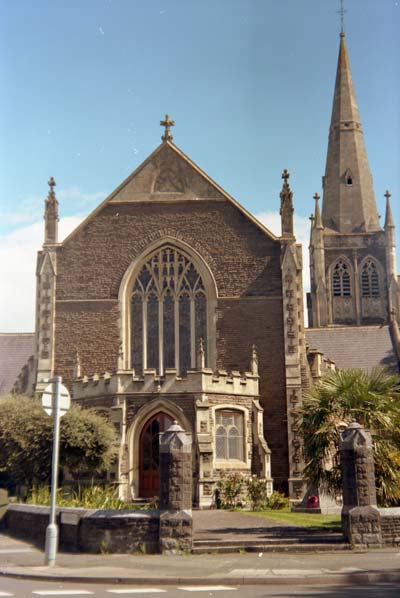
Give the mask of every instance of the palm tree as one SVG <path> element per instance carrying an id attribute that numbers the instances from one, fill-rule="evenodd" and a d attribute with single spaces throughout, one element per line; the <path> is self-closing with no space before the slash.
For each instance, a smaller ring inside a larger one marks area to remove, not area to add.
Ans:
<path id="1" fill-rule="evenodd" d="M 382 505 L 400 504 L 400 377 L 381 369 L 374 369 L 369 373 L 354 369 L 331 370 L 321 381 L 305 392 L 303 399 L 303 405 L 299 413 L 303 429 L 305 458 L 306 463 L 305 474 L 311 483 L 330 495 L 335 496 L 341 492 L 341 475 L 339 457 L 340 432 L 352 422 L 357 422 L 372 433 L 378 503 Z"/>

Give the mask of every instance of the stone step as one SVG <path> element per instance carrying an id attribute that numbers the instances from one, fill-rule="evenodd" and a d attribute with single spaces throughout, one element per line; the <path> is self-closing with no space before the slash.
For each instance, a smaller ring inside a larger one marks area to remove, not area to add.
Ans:
<path id="1" fill-rule="evenodd" d="M 218 545 L 229 546 L 245 545 L 249 546 L 270 545 L 276 545 L 283 544 L 287 545 L 298 544 L 341 544 L 346 542 L 341 534 L 338 534 L 334 536 L 312 536 L 280 537 L 268 537 L 264 538 L 241 540 L 237 538 L 233 539 L 214 539 L 210 538 L 198 539 L 194 538 L 194 547 L 210 547 Z"/>
<path id="2" fill-rule="evenodd" d="M 238 542 L 234 545 L 227 545 L 223 543 L 199 546 L 195 543 L 192 549 L 192 554 L 203 554 L 212 553 L 225 554 L 241 552 L 257 553 L 280 552 L 291 552 L 295 553 L 306 552 L 319 552 L 338 551 L 351 550 L 351 545 L 347 543 L 308 543 L 300 544 L 292 543 L 262 544 L 262 543 L 251 545 L 246 542 L 240 543 Z"/>

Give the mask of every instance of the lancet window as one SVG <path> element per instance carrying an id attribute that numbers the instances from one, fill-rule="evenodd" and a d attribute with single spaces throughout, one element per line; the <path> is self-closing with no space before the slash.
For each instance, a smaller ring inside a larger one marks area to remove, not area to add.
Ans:
<path id="1" fill-rule="evenodd" d="M 340 258 L 334 266 L 332 278 L 333 296 L 338 297 L 351 297 L 351 285 L 349 267 L 347 263 Z"/>
<path id="2" fill-rule="evenodd" d="M 380 294 L 379 277 L 377 267 L 375 261 L 371 258 L 367 258 L 363 265 L 361 273 L 361 293 L 363 297 L 378 297 Z"/>
<path id="3" fill-rule="evenodd" d="M 164 246 L 155 252 L 144 264 L 134 282 L 131 297 L 131 366 L 138 375 L 145 369 L 155 369 L 160 375 L 164 374 L 166 368 L 175 368 L 181 375 L 185 375 L 188 370 L 196 368 L 196 355 L 201 337 L 203 341 L 203 346 L 207 348 L 207 298 L 202 279 L 191 259 L 181 251 L 172 246 Z"/>
<path id="4" fill-rule="evenodd" d="M 243 415 L 242 411 L 230 410 L 221 410 L 215 411 L 216 421 L 216 458 L 223 460 L 244 460 L 244 447 L 243 436 L 244 432 Z"/>

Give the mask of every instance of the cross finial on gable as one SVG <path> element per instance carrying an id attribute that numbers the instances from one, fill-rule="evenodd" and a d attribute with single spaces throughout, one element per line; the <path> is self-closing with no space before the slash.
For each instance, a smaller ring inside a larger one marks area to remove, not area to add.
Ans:
<path id="1" fill-rule="evenodd" d="M 171 134 L 170 129 L 172 126 L 175 126 L 175 121 L 171 120 L 168 114 L 165 115 L 165 120 L 160 121 L 160 126 L 164 126 L 165 127 L 165 131 L 163 135 L 162 136 L 162 140 L 164 141 L 171 140 L 173 139 L 173 135 Z"/>
<path id="2" fill-rule="evenodd" d="M 48 182 L 48 184 L 50 188 L 51 191 L 54 191 L 54 187 L 56 186 L 56 183 L 53 177 L 51 176 Z"/>
<path id="3" fill-rule="evenodd" d="M 345 33 L 344 24 L 344 16 L 347 11 L 344 8 L 344 1 L 342 0 L 340 0 L 340 9 L 341 10 L 337 11 L 340 15 L 341 23 L 341 36 L 343 37 Z"/>
<path id="4" fill-rule="evenodd" d="M 384 197 L 388 200 L 390 199 L 391 195 L 391 194 L 387 189 L 384 195 Z"/>

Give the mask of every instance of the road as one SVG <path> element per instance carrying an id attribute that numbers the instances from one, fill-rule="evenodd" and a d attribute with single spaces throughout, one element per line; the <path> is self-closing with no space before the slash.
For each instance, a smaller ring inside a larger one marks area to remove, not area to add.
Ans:
<path id="1" fill-rule="evenodd" d="M 0 598 L 35 598 L 46 597 L 50 598 L 71 597 L 115 598 L 119 596 L 123 598 L 151 597 L 158 598 L 189 598 L 194 595 L 203 598 L 271 598 L 302 597 L 319 596 L 323 598 L 396 598 L 400 595 L 399 584 L 343 585 L 302 586 L 292 587 L 284 585 L 232 586 L 215 585 L 205 586 L 164 586 L 160 585 L 146 586 L 100 584 L 48 582 L 12 579 L 2 577 L 0 581 Z"/>

